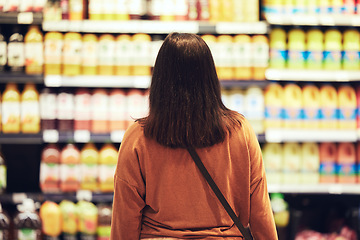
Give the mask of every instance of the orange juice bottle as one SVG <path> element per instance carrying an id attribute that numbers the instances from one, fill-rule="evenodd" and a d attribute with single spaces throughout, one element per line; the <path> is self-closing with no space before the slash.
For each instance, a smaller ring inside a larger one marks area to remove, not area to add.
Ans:
<path id="1" fill-rule="evenodd" d="M 131 49 L 132 44 L 130 35 L 124 34 L 120 34 L 120 35 L 116 37 L 116 44 L 115 65 L 115 74 L 117 75 L 126 76 L 130 76 L 131 74 L 131 57 L 132 47 Z"/>
<path id="2" fill-rule="evenodd" d="M 84 1 L 82 0 L 69 0 L 69 20 L 74 20 L 76 21 L 83 20 L 84 16 Z"/>
<path id="3" fill-rule="evenodd" d="M 25 41 L 25 72 L 28 74 L 42 74 L 43 72 L 43 63 L 44 59 L 43 52 L 43 36 L 37 25 L 31 25 L 29 29 L 29 30 L 25 36 L 24 43 Z"/>
<path id="4" fill-rule="evenodd" d="M 44 41 L 45 48 L 44 53 L 44 74 L 47 75 L 60 75 L 62 72 L 62 56 L 63 38 L 63 34 L 58 32 L 49 32 L 45 34 Z"/>
<path id="5" fill-rule="evenodd" d="M 271 83 L 266 87 L 265 92 L 265 119 L 264 126 L 265 124 L 265 129 L 270 128 L 279 128 L 283 127 L 283 104 L 284 92 L 283 88 L 280 84 L 276 83 Z"/>
<path id="6" fill-rule="evenodd" d="M 286 67 L 287 61 L 287 44 L 286 40 L 287 36 L 285 30 L 282 28 L 275 28 L 273 29 L 272 29 L 269 36 L 270 44 L 270 67 L 273 68 L 279 69 L 283 69 Z"/>
<path id="7" fill-rule="evenodd" d="M 308 84 L 303 87 L 302 93 L 303 109 L 303 128 L 308 129 L 318 129 L 320 124 L 320 93 L 319 88 L 312 84 Z"/>
<path id="8" fill-rule="evenodd" d="M 335 143 L 329 143 L 323 142 L 325 143 L 320 143 L 319 149 L 320 159 L 320 171 L 319 169 L 320 175 L 320 183 L 335 183 L 336 181 L 336 165 L 337 151 L 337 147 Z"/>
<path id="9" fill-rule="evenodd" d="M 91 115 L 91 132 L 96 133 L 109 133 L 109 98 L 107 90 L 103 89 L 95 89 L 93 92 L 91 99 L 92 110 Z"/>
<path id="10" fill-rule="evenodd" d="M 85 130 L 90 131 L 91 127 L 91 95 L 89 90 L 84 88 L 80 88 L 76 90 L 76 91 L 74 99 L 74 129 L 75 131 L 80 130 Z"/>
<path id="11" fill-rule="evenodd" d="M 339 88 L 338 92 L 339 114 L 339 128 L 342 129 L 351 129 L 355 130 L 356 128 L 356 115 L 357 103 L 355 89 L 352 87 L 348 85 L 343 85 Z"/>
<path id="12" fill-rule="evenodd" d="M 14 83 L 7 83 L 5 90 L 2 97 L 2 123 L 3 133 L 19 133 L 20 131 L 20 93 L 16 84 Z"/>
<path id="13" fill-rule="evenodd" d="M 80 186 L 80 169 L 79 165 L 80 161 L 80 152 L 77 147 L 73 144 L 68 143 L 63 149 L 62 149 L 60 157 L 61 166 L 60 167 L 60 176 L 61 180 L 60 184 L 60 188 L 62 192 L 74 192 L 78 190 Z"/>
<path id="14" fill-rule="evenodd" d="M 42 151 L 41 155 L 40 176 L 40 186 L 42 191 L 46 193 L 53 192 L 59 192 L 60 190 L 60 151 L 57 145 L 53 144 L 48 144 Z"/>
<path id="15" fill-rule="evenodd" d="M 151 45 L 151 39 L 150 35 L 141 33 L 139 33 L 132 36 L 133 45 L 134 53 L 133 51 L 133 56 L 134 56 L 132 64 L 133 64 L 133 68 L 132 75 L 137 76 L 150 76 L 151 74 L 151 48 L 150 43 Z"/>
<path id="16" fill-rule="evenodd" d="M 99 161 L 100 167 L 99 171 L 100 191 L 103 192 L 112 192 L 114 188 L 114 177 L 118 156 L 118 152 L 114 145 L 109 143 L 107 143 L 100 149 L 99 156 Z"/>
<path id="17" fill-rule="evenodd" d="M 100 36 L 99 41 L 99 74 L 102 75 L 114 75 L 115 71 L 115 38 L 113 35 L 109 34 L 104 34 Z"/>
<path id="18" fill-rule="evenodd" d="M 210 18 L 209 20 L 214 23 L 220 21 L 220 17 L 221 13 L 220 8 L 220 0 L 209 0 L 209 4 Z"/>
<path id="19" fill-rule="evenodd" d="M 355 147 L 354 143 L 350 142 L 343 142 L 338 144 L 337 159 L 337 182 L 340 183 L 356 183 L 357 178 L 356 173 L 357 173 L 356 158 L 356 154 Z"/>
<path id="20" fill-rule="evenodd" d="M 110 116 L 109 114 L 110 124 L 110 131 L 117 131 L 126 130 L 127 126 L 126 112 L 127 110 L 127 101 L 126 93 L 124 90 L 120 89 L 112 89 L 110 93 L 109 102 Z"/>
<path id="21" fill-rule="evenodd" d="M 329 85 L 325 85 L 320 88 L 320 96 L 321 112 L 320 110 L 321 116 L 320 127 L 324 129 L 337 129 L 338 127 L 338 116 L 337 112 L 338 106 L 338 95 L 336 90 L 333 86 Z"/>
<path id="22" fill-rule="evenodd" d="M 39 98 L 39 94 L 34 84 L 28 82 L 25 86 L 23 91 L 21 95 L 21 131 L 24 133 L 38 133 L 40 130 L 40 121 Z"/>
<path id="23" fill-rule="evenodd" d="M 80 181 L 81 185 L 81 189 L 93 191 L 96 191 L 98 188 L 98 167 L 99 155 L 98 151 L 96 147 L 93 143 L 88 143 L 84 145 L 84 146 L 81 150 L 80 154 L 81 170 L 81 177 Z"/>
<path id="24" fill-rule="evenodd" d="M 82 68 L 81 73 L 84 75 L 97 75 L 98 73 L 98 39 L 96 35 L 94 34 L 84 34 L 82 40 L 83 45 L 82 46 L 82 57 L 81 66 Z"/>
<path id="25" fill-rule="evenodd" d="M 284 88 L 283 107 L 284 105 L 284 127 L 287 128 L 301 128 L 302 122 L 302 114 L 301 116 L 303 106 L 302 99 L 302 91 L 300 87 L 298 85 L 294 84 L 287 84 Z"/>
<path id="26" fill-rule="evenodd" d="M 64 35 L 64 39 L 63 60 L 63 74 L 67 76 L 73 76 L 80 75 L 81 65 L 81 58 L 82 42 L 81 33 L 69 32 Z"/>
<path id="27" fill-rule="evenodd" d="M 234 44 L 233 48 L 234 54 L 234 79 L 239 80 L 251 80 L 252 76 L 252 72 L 251 68 L 252 62 L 251 63 L 252 57 L 252 48 L 251 37 L 248 35 L 241 34 L 243 35 L 236 35 L 234 38 Z"/>
<path id="28" fill-rule="evenodd" d="M 253 70 L 253 79 L 256 80 L 265 80 L 265 72 L 268 66 L 269 58 L 269 45 L 267 37 L 263 35 L 256 35 L 252 37 L 252 46 L 253 52 L 252 50 Z"/>
<path id="29" fill-rule="evenodd" d="M 59 205 L 54 202 L 48 201 L 46 201 L 41 205 L 39 213 L 40 217 L 42 220 L 42 231 L 46 238 L 54 239 L 58 239 L 61 233 L 62 227 L 61 220 L 62 222 L 62 214 Z"/>
<path id="30" fill-rule="evenodd" d="M 220 80 L 234 80 L 233 61 L 232 57 L 233 53 L 233 40 L 232 36 L 228 35 L 221 35 L 217 37 L 218 51 L 218 63 L 217 61 L 218 69 L 218 76 Z"/>

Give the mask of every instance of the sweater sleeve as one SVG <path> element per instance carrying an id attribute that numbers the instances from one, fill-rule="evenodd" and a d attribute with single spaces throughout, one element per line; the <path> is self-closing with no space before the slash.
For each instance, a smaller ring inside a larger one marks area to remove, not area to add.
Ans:
<path id="1" fill-rule="evenodd" d="M 125 135 L 120 148 L 119 153 L 117 166 L 114 179 L 114 191 L 113 208 L 111 230 L 111 240 L 138 240 L 140 235 L 141 228 L 142 212 L 145 205 L 145 184 L 141 173 L 139 161 L 134 142 Z"/>
<path id="2" fill-rule="evenodd" d="M 250 227 L 251 231 L 255 240 L 273 240 L 278 239 L 269 197 L 267 189 L 267 184 L 264 165 L 261 151 L 256 135 L 248 122 L 246 122 L 247 127 L 246 128 L 247 134 L 248 148 L 250 159 Z"/>

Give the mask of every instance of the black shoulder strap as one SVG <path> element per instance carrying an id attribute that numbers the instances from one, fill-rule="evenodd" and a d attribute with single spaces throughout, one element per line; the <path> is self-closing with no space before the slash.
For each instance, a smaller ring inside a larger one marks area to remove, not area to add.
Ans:
<path id="1" fill-rule="evenodd" d="M 251 240 L 253 239 L 251 234 L 248 230 L 244 228 L 239 219 L 225 198 L 205 167 L 202 162 L 200 158 L 194 148 L 189 148 L 187 149 L 193 159 L 195 163 L 213 191 L 227 212 L 246 240 Z"/>

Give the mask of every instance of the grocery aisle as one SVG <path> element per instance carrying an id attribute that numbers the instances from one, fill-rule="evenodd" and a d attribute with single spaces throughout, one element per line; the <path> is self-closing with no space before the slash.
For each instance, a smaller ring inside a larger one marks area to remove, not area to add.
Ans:
<path id="1" fill-rule="evenodd" d="M 133 119 L 146 115 L 147 90 L 151 77 L 151 69 L 163 39 L 172 31 L 197 33 L 203 37 L 212 51 L 223 90 L 223 100 L 226 106 L 243 114 L 249 119 L 261 143 L 274 212 L 280 239 L 306 239 L 311 236 L 330 238 L 339 235 L 349 239 L 356 239 L 355 234 L 360 235 L 360 146 L 358 142 L 360 91 L 358 83 L 360 79 L 360 16 L 357 11 L 357 1 L 283 1 L 165 0 L 91 0 L 9 1 L 0 4 L 0 62 L 1 124 L 0 143 L 6 169 L 0 167 L 0 202 L 9 219 L 15 220 L 18 206 L 39 212 L 42 225 L 34 219 L 32 228 L 21 232 L 38 235 L 38 239 L 64 239 L 94 239 L 98 236 L 108 240 L 112 197 L 112 180 L 117 151 L 125 131 Z M 13 239 L 24 226 L 11 223 L 8 232 Z M 78 224 L 73 224 L 78 216 L 82 216 Z M 0 224 L 0 231 L 8 226 Z M 58 226 L 64 220 L 63 230 Z"/>

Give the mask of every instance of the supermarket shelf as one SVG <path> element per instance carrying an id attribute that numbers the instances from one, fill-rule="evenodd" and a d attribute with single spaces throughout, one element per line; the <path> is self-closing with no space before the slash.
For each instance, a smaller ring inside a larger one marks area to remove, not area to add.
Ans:
<path id="1" fill-rule="evenodd" d="M 84 143 L 90 142 L 101 143 L 108 142 L 110 141 L 114 143 L 121 143 L 122 140 L 124 135 L 125 131 L 115 131 L 110 133 L 104 134 L 97 134 L 91 133 L 88 131 L 61 132 L 60 132 L 56 130 L 44 130 L 43 133 L 42 137 L 42 141 L 48 143 L 58 143 L 56 142 L 65 143 L 69 142 Z"/>
<path id="2" fill-rule="evenodd" d="M 178 21 L 174 22 L 143 20 L 119 21 L 95 21 L 91 20 L 75 21 L 62 20 L 60 21 L 47 21 L 43 22 L 43 31 L 54 31 L 67 32 L 71 31 L 80 32 L 115 33 L 138 33 L 161 34 L 167 34 L 171 32 L 202 33 L 200 34 L 211 33 L 225 34 L 230 33 L 235 34 L 239 33 L 248 34 L 265 34 L 268 30 L 268 26 L 266 22 L 244 23 L 240 23 L 226 22 L 213 24 L 208 22 L 190 21 Z"/>
<path id="3" fill-rule="evenodd" d="M 283 193 L 304 194 L 360 194 L 360 184 L 269 184 L 268 187 L 268 191 L 271 193 Z"/>
<path id="4" fill-rule="evenodd" d="M 42 13 L 24 12 L 19 13 L 15 12 L 5 12 L 7 13 L 1 12 L 0 15 L 0 23 L 3 24 L 36 24 L 40 25 L 42 22 L 43 17 Z"/>
<path id="5" fill-rule="evenodd" d="M 42 142 L 42 134 L 5 134 L 1 133 L 0 136 L 0 144 L 41 144 Z"/>
<path id="6" fill-rule="evenodd" d="M 226 88 L 239 87 L 243 88 L 247 88 L 251 86 L 256 86 L 261 88 L 265 88 L 269 83 L 268 81 L 250 80 L 220 80 L 220 83 L 222 87 Z"/>
<path id="7" fill-rule="evenodd" d="M 58 75 L 47 75 L 44 80 L 47 87 L 108 87 L 131 88 L 147 88 L 150 86 L 151 76 L 102 76 L 98 75 L 92 76 L 77 76 L 69 77 Z"/>
<path id="8" fill-rule="evenodd" d="M 37 84 L 42 84 L 44 83 L 44 79 L 42 75 L 30 75 L 23 73 L 15 73 L 7 72 L 5 73 L 1 73 L 0 76 L 0 83 L 6 83 L 10 82 L 15 83 L 26 83 L 31 82 Z"/>
<path id="9" fill-rule="evenodd" d="M 332 14 L 293 14 L 289 15 L 275 14 L 267 14 L 265 17 L 269 24 L 276 25 L 292 25 L 315 26 L 360 26 L 360 15 Z"/>
<path id="10" fill-rule="evenodd" d="M 358 138 L 357 132 L 354 130 L 325 130 L 311 129 L 313 130 L 307 129 L 267 129 L 265 133 L 265 138 L 266 142 L 356 142 Z"/>
<path id="11" fill-rule="evenodd" d="M 360 71 L 349 71 L 341 70 L 337 71 L 329 70 L 305 70 L 283 69 L 267 69 L 265 75 L 267 80 L 286 81 L 313 81 L 320 82 L 324 81 L 329 82 L 329 81 L 342 82 L 356 81 L 360 81 Z"/>

